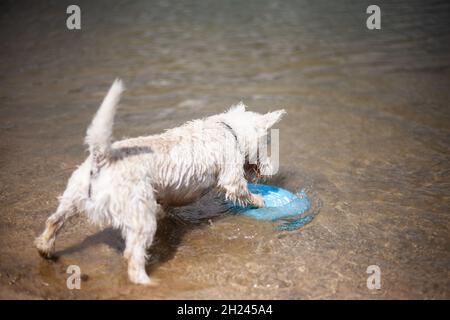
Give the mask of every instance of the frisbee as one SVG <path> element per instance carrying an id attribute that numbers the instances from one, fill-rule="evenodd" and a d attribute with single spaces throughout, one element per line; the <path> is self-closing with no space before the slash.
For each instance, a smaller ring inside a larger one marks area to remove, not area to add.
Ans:
<path id="1" fill-rule="evenodd" d="M 248 184 L 248 188 L 252 193 L 257 194 L 263 197 L 265 205 L 265 208 L 243 207 L 236 205 L 230 205 L 231 211 L 237 214 L 243 215 L 257 220 L 274 221 L 291 218 L 298 217 L 297 219 L 286 222 L 278 226 L 278 230 L 295 230 L 305 225 L 313 220 L 314 216 L 310 215 L 302 216 L 311 206 L 310 200 L 304 191 L 295 194 L 287 190 L 278 187 L 259 184 Z"/>

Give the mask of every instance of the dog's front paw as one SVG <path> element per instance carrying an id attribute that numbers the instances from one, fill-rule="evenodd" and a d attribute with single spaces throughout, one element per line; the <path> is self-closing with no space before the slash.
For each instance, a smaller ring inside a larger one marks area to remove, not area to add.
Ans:
<path id="1" fill-rule="evenodd" d="M 252 194 L 252 202 L 253 206 L 257 207 L 258 208 L 263 208 L 265 207 L 264 198 L 262 196 L 258 195 Z"/>

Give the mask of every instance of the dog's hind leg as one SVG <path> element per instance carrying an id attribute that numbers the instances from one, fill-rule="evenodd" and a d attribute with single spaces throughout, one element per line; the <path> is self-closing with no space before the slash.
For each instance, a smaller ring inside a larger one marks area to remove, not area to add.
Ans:
<path id="1" fill-rule="evenodd" d="M 123 230 L 126 242 L 126 246 L 124 256 L 128 261 L 128 272 L 129 278 L 133 283 L 151 285 L 156 283 L 150 279 L 145 270 L 146 260 L 146 250 L 152 243 L 157 227 L 157 215 L 160 207 L 153 198 L 153 194 L 147 191 L 139 196 L 135 197 L 132 204 Z"/>
<path id="2" fill-rule="evenodd" d="M 36 238 L 34 243 L 41 255 L 46 258 L 51 258 L 55 247 L 55 241 L 57 234 L 67 219 L 75 215 L 80 211 L 76 204 L 80 205 L 80 198 L 79 192 L 82 191 L 83 185 L 82 174 L 84 173 L 79 169 L 74 172 L 69 180 L 66 190 L 59 199 L 59 204 L 57 210 L 46 220 L 46 227 L 43 233 L 37 238 Z"/>
<path id="3" fill-rule="evenodd" d="M 56 235 L 63 225 L 66 220 L 74 215 L 78 212 L 73 204 L 71 199 L 64 198 L 64 195 L 60 200 L 60 202 L 56 212 L 49 217 L 46 222 L 46 227 L 43 233 L 35 240 L 35 244 L 39 252 L 43 257 L 47 258 L 51 258 L 54 251 Z"/>
<path id="4" fill-rule="evenodd" d="M 145 269 L 146 261 L 146 250 L 150 245 L 153 240 L 154 232 L 152 232 L 141 230 L 127 230 L 126 235 L 126 245 L 125 254 L 124 254 L 128 261 L 128 273 L 130 281 L 134 283 L 148 285 L 154 284 L 147 274 Z M 156 219 L 155 220 L 155 230 L 156 232 Z"/>

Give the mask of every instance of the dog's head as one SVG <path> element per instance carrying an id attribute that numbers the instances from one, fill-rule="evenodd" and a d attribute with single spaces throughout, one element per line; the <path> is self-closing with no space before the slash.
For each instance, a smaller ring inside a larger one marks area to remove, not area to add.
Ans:
<path id="1" fill-rule="evenodd" d="M 246 106 L 242 102 L 232 107 L 224 114 L 227 122 L 235 131 L 242 152 L 245 152 L 245 163 L 244 168 L 247 180 L 254 180 L 263 176 L 270 176 L 275 174 L 278 168 L 278 163 L 274 164 L 273 160 L 279 161 L 278 154 L 274 154 L 268 155 L 269 151 L 278 152 L 279 148 L 271 148 L 271 142 L 278 143 L 278 135 L 275 136 L 276 141 L 272 141 L 271 129 L 275 124 L 281 120 L 286 111 L 282 109 L 263 114 L 246 110 Z"/>

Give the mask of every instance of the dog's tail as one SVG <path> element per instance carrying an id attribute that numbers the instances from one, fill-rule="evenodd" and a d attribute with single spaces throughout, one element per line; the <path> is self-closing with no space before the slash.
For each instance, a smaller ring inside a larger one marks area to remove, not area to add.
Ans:
<path id="1" fill-rule="evenodd" d="M 87 131 L 85 142 L 89 147 L 89 150 L 93 158 L 94 164 L 98 166 L 104 161 L 109 159 L 111 148 L 112 131 L 115 113 L 122 93 L 124 91 L 124 87 L 123 83 L 120 79 L 116 79 L 109 90 L 96 114 L 93 119 Z"/>

